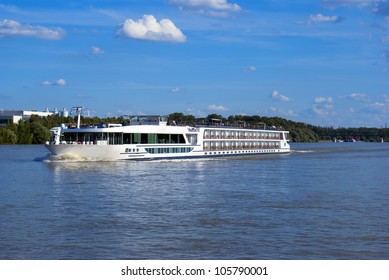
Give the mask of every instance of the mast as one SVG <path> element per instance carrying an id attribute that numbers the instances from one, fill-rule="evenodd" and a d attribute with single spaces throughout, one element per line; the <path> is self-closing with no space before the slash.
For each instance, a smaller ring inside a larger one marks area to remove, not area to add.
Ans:
<path id="1" fill-rule="evenodd" d="M 71 109 L 75 110 L 77 117 L 77 128 L 80 128 L 80 118 L 82 110 L 85 107 L 81 106 L 76 106 Z"/>

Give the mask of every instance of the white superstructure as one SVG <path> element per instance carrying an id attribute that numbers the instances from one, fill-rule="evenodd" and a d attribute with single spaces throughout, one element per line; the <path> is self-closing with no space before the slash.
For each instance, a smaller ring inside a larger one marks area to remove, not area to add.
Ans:
<path id="1" fill-rule="evenodd" d="M 46 147 L 55 155 L 88 160 L 137 160 L 183 158 L 230 156 L 278 153 L 287 153 L 291 151 L 288 141 L 288 131 L 271 130 L 225 126 L 221 124 L 205 126 L 185 126 L 167 125 L 167 118 L 160 116 L 135 116 L 130 118 L 130 124 L 125 126 L 121 124 L 109 124 L 87 127 L 80 127 L 79 122 L 76 128 L 71 128 L 64 125 L 51 129 L 53 136 L 52 141 L 47 143 Z"/>

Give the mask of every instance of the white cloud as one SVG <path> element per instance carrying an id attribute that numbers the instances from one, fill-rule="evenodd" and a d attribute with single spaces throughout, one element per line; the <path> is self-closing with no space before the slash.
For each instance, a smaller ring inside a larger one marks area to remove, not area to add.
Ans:
<path id="1" fill-rule="evenodd" d="M 226 111 L 230 110 L 222 105 L 217 105 L 213 104 L 208 106 L 208 110 L 213 111 Z"/>
<path id="2" fill-rule="evenodd" d="M 329 115 L 329 111 L 324 108 L 318 106 L 318 104 L 314 104 L 313 106 L 312 104 L 312 109 L 314 113 L 318 116 L 323 117 L 327 117 Z"/>
<path id="3" fill-rule="evenodd" d="M 240 5 L 228 3 L 227 0 L 170 0 L 169 2 L 172 4 L 178 5 L 186 7 L 201 8 L 208 8 L 216 10 L 238 11 L 242 10 L 241 9 Z"/>
<path id="4" fill-rule="evenodd" d="M 90 53 L 94 55 L 100 55 L 105 53 L 102 49 L 98 47 L 92 46 L 90 49 Z"/>
<path id="5" fill-rule="evenodd" d="M 271 111 L 274 113 L 282 115 L 288 117 L 297 117 L 298 115 L 295 111 L 291 110 L 285 110 L 273 107 L 271 107 L 270 110 Z"/>
<path id="6" fill-rule="evenodd" d="M 333 98 L 331 97 L 325 98 L 327 97 L 316 97 L 314 100 L 314 104 L 311 106 L 312 110 L 317 116 L 322 117 L 324 117 L 333 116 L 337 114 L 333 111 L 334 107 L 333 102 Z"/>
<path id="7" fill-rule="evenodd" d="M 370 104 L 366 106 L 363 110 L 366 111 L 378 114 L 385 114 L 389 113 L 389 103 L 376 102 L 371 104 Z"/>
<path id="8" fill-rule="evenodd" d="M 177 86 L 175 87 L 171 89 L 170 88 L 170 92 L 175 93 L 177 93 L 181 91 L 181 90 L 180 86 Z"/>
<path id="9" fill-rule="evenodd" d="M 322 0 L 322 1 L 326 7 L 333 9 L 337 7 L 338 6 L 355 6 L 361 8 L 366 9 L 371 12 L 378 15 L 384 15 L 382 16 L 388 15 L 389 11 L 389 4 L 387 0 Z"/>
<path id="10" fill-rule="evenodd" d="M 319 13 L 319 14 L 314 15 L 310 15 L 308 19 L 308 23 L 319 23 L 323 22 L 334 23 L 338 23 L 344 20 L 342 18 L 338 16 L 325 16 Z"/>
<path id="11" fill-rule="evenodd" d="M 366 100 L 368 99 L 368 95 L 367 94 L 359 93 L 352 93 L 346 96 L 346 97 L 350 99 L 357 100 Z"/>
<path id="12" fill-rule="evenodd" d="M 208 15 L 214 17 L 224 18 L 228 18 L 230 15 L 229 13 L 224 11 L 208 10 L 200 9 L 202 10 L 198 10 L 198 13 L 202 15 Z"/>
<path id="13" fill-rule="evenodd" d="M 256 66 L 247 66 L 249 67 L 244 67 L 243 70 L 249 72 L 255 72 L 257 70 Z"/>
<path id="14" fill-rule="evenodd" d="M 283 102 L 288 102 L 292 100 L 289 97 L 282 95 L 276 90 L 274 90 L 271 95 L 271 96 L 273 100 L 277 100 Z"/>
<path id="15" fill-rule="evenodd" d="M 155 41 L 174 42 L 179 42 L 181 43 L 186 41 L 186 37 L 174 24 L 171 20 L 167 19 L 163 19 L 158 22 L 153 15 L 144 15 L 142 18 L 135 21 L 131 19 L 127 19 L 120 27 L 116 34 L 120 36 L 136 39 L 145 40 Z"/>
<path id="16" fill-rule="evenodd" d="M 50 82 L 46 80 L 40 83 L 41 86 L 66 86 L 67 84 L 66 80 L 62 79 L 58 79 L 58 80 L 54 82 Z"/>
<path id="17" fill-rule="evenodd" d="M 384 103 L 376 102 L 372 104 L 370 104 L 370 107 L 377 109 L 382 108 L 386 105 Z"/>
<path id="18" fill-rule="evenodd" d="M 326 98 L 324 97 L 316 97 L 314 101 L 316 104 L 325 103 L 329 104 L 333 103 L 333 98 L 331 97 Z"/>
<path id="19" fill-rule="evenodd" d="M 207 113 L 200 110 L 198 110 L 194 108 L 188 108 L 187 107 L 186 112 L 189 114 L 199 117 L 206 117 L 207 115 Z"/>
<path id="20" fill-rule="evenodd" d="M 51 86 L 52 84 L 48 81 L 44 81 L 39 84 L 42 86 Z"/>
<path id="21" fill-rule="evenodd" d="M 49 40 L 58 40 L 64 38 L 65 34 L 64 30 L 60 28 L 53 28 L 51 29 L 46 27 L 40 26 L 35 26 L 26 24 L 22 24 L 18 22 L 13 20 L 8 20 L 6 19 L 0 22 L 0 37 L 9 36 L 32 37 Z"/>
<path id="22" fill-rule="evenodd" d="M 361 7 L 370 6 L 382 0 L 322 0 L 323 3 L 327 6 L 331 8 L 338 5 L 351 6 L 359 6 Z"/>
<path id="23" fill-rule="evenodd" d="M 61 86 L 65 86 L 67 84 L 65 80 L 64 79 L 61 79 L 57 80 L 54 84 L 54 85 Z"/>

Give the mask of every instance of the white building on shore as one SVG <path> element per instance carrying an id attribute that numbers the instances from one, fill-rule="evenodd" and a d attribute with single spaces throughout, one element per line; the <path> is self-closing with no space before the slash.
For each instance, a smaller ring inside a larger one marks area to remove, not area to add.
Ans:
<path id="1" fill-rule="evenodd" d="M 32 115 L 37 115 L 41 117 L 47 117 L 54 114 L 58 114 L 61 116 L 67 117 L 69 116 L 69 112 L 64 107 L 63 111 L 58 111 L 55 107 L 54 111 L 49 111 L 47 108 L 45 111 L 29 110 L 1 110 L 0 108 L 0 126 L 5 126 L 10 122 L 12 122 L 16 124 L 21 120 L 25 121 L 30 119 Z"/>

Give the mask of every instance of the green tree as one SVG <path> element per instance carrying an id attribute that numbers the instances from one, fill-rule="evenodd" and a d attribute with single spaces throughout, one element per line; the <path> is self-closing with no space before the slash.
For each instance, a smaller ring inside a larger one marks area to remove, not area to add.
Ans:
<path id="1" fill-rule="evenodd" d="M 43 144 L 47 141 L 50 140 L 51 133 L 49 129 L 42 125 L 42 124 L 38 122 L 35 122 L 31 123 L 32 143 L 35 144 Z"/>
<path id="2" fill-rule="evenodd" d="M 196 123 L 196 118 L 192 115 L 184 115 L 183 113 L 179 113 L 178 112 L 168 115 L 168 119 L 170 124 L 173 124 L 173 120 L 177 125 L 192 125 Z"/>
<path id="3" fill-rule="evenodd" d="M 17 142 L 17 136 L 15 132 L 10 129 L 4 127 L 0 127 L 0 144 L 16 144 Z"/>
<path id="4" fill-rule="evenodd" d="M 209 119 L 219 119 L 223 120 L 224 119 L 222 115 L 217 114 L 213 113 L 214 114 L 210 114 L 206 117 Z"/>
<path id="5" fill-rule="evenodd" d="M 32 137 L 30 129 L 30 123 L 27 121 L 20 120 L 18 123 L 17 131 L 18 135 L 18 139 L 17 143 L 20 144 L 31 144 L 32 142 Z"/>
<path id="6" fill-rule="evenodd" d="M 183 113 L 181 113 L 175 112 L 177 113 L 173 113 L 169 115 L 168 114 L 168 119 L 170 124 L 173 124 L 173 122 L 178 125 L 182 125 L 184 124 L 185 116 Z"/>

